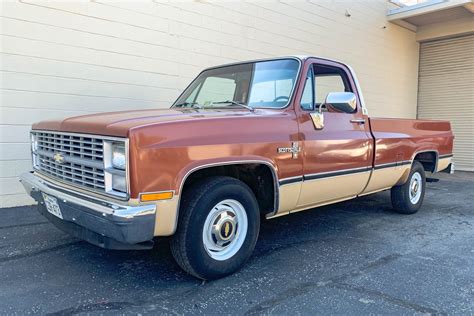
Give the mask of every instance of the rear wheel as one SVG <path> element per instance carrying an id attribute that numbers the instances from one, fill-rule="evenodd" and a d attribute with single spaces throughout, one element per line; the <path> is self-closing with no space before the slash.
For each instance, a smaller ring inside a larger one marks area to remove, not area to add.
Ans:
<path id="1" fill-rule="evenodd" d="M 418 161 L 414 161 L 407 182 L 401 185 L 391 188 L 391 199 L 393 208 L 398 212 L 404 214 L 412 214 L 417 212 L 421 206 L 424 198 L 426 183 L 425 171 L 422 164 Z"/>
<path id="2" fill-rule="evenodd" d="M 174 258 L 183 269 L 195 277 L 203 279 L 214 279 L 222 277 L 237 271 L 251 255 L 255 246 L 259 234 L 260 218 L 258 204 L 252 191 L 247 185 L 236 179 L 229 177 L 212 177 L 196 183 L 184 192 L 182 203 L 180 208 L 179 225 L 177 231 L 172 240 L 171 247 Z"/>

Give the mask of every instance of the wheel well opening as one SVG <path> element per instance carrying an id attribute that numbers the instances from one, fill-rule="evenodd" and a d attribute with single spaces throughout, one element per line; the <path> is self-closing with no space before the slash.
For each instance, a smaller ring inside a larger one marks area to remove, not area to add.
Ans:
<path id="1" fill-rule="evenodd" d="M 272 212 L 276 209 L 275 200 L 275 181 L 272 170 L 266 164 L 238 164 L 234 165 L 226 165 L 211 167 L 200 169 L 192 173 L 185 181 L 182 192 L 198 181 L 208 177 L 217 176 L 227 176 L 235 178 L 247 184 L 254 193 L 258 203 L 261 214 L 267 214 Z"/>
<path id="2" fill-rule="evenodd" d="M 423 166 L 425 171 L 428 171 L 434 173 L 436 170 L 437 159 L 437 155 L 436 152 L 422 152 L 424 153 L 420 153 L 415 156 L 414 160 L 419 161 Z"/>

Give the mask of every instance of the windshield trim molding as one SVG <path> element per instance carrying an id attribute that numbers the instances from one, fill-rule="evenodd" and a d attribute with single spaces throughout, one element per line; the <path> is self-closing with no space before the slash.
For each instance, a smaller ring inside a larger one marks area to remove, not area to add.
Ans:
<path id="1" fill-rule="evenodd" d="M 295 80 L 291 89 L 288 101 L 285 106 L 279 107 L 251 107 L 257 109 L 272 109 L 279 110 L 287 108 L 293 101 L 295 94 L 296 86 L 300 79 L 303 62 L 300 58 L 292 56 L 288 56 L 286 57 L 279 57 L 275 58 L 261 59 L 239 62 L 232 63 L 209 67 L 204 69 L 191 81 L 175 100 L 170 108 L 174 108 L 177 102 L 188 88 L 206 71 L 230 66 L 239 65 L 249 64 L 254 63 L 275 61 L 284 60 L 296 60 L 298 63 L 298 67 Z M 211 109 L 214 107 L 204 107 L 201 109 Z"/>

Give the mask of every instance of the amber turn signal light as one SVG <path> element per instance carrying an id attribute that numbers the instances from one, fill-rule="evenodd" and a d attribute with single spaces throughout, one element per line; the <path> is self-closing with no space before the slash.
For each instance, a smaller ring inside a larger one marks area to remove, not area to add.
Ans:
<path id="1" fill-rule="evenodd" d="M 141 194 L 140 196 L 140 200 L 141 202 L 145 202 L 154 201 L 171 199 L 173 196 L 173 192 L 169 191 L 169 192 L 149 193 Z"/>

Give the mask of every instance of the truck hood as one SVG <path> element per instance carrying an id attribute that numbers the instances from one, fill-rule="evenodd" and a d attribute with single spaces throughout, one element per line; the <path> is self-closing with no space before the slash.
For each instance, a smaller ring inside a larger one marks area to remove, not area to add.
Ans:
<path id="1" fill-rule="evenodd" d="M 113 112 L 109 112 L 79 116 L 56 120 L 44 121 L 34 124 L 32 128 L 36 130 L 45 130 L 78 133 L 104 135 L 120 137 L 127 137 L 130 130 L 134 128 L 146 125 L 176 121 L 193 120 L 211 118 L 219 118 L 254 115 L 255 112 L 251 112 L 245 109 L 180 109 L 157 109 Z"/>

